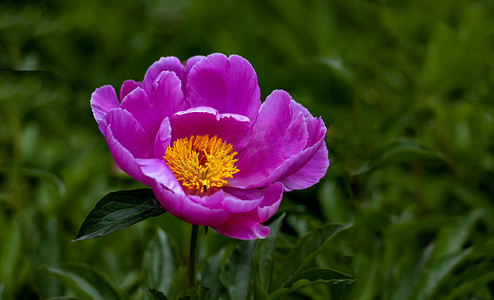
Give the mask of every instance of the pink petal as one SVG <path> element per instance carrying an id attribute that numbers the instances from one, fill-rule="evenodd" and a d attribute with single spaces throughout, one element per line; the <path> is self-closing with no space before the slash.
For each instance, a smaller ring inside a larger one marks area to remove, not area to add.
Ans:
<path id="1" fill-rule="evenodd" d="M 197 55 L 199 56 L 194 56 L 190 58 L 186 61 L 185 74 L 184 78 L 182 82 L 182 88 L 184 92 L 184 95 L 186 95 L 186 91 L 187 83 L 190 71 L 191 71 L 192 67 L 196 64 L 201 60 L 205 58 L 205 56 L 201 56 Z"/>
<path id="2" fill-rule="evenodd" d="M 155 139 L 153 155 L 155 158 L 162 159 L 166 149 L 170 143 L 171 139 L 171 130 L 170 123 L 168 118 L 165 118 L 161 124 Z"/>
<path id="3" fill-rule="evenodd" d="M 171 119 L 172 137 L 172 141 L 181 138 L 189 137 L 193 135 L 204 135 L 208 134 L 211 137 L 216 135 L 228 143 L 233 144 L 235 151 L 241 147 L 241 143 L 250 127 L 250 120 L 244 116 L 233 114 L 219 114 L 218 111 L 210 107 L 196 107 L 188 110 L 176 113 Z"/>
<path id="4" fill-rule="evenodd" d="M 222 54 L 212 54 L 196 63 L 191 69 L 187 79 L 187 102 L 192 107 L 203 106 L 207 106 L 215 108 L 221 113 L 233 113 L 247 116 L 253 124 L 256 120 L 260 104 L 260 91 L 257 82 L 257 77 L 255 72 L 249 62 L 240 56 L 232 55 L 228 58 Z"/>
<path id="5" fill-rule="evenodd" d="M 268 186 L 264 189 L 264 198 L 262 202 L 257 210 L 259 221 L 261 223 L 266 221 L 275 214 L 278 209 L 282 199 L 283 188 L 279 181 L 275 183 Z"/>
<path id="6" fill-rule="evenodd" d="M 129 112 L 120 108 L 111 110 L 105 117 L 105 120 L 108 125 L 107 133 L 110 130 L 114 139 L 115 139 L 136 158 L 148 158 L 152 156 L 152 146 L 154 141 L 152 141 L 142 127 Z"/>
<path id="7" fill-rule="evenodd" d="M 224 197 L 222 205 L 225 210 L 231 213 L 241 213 L 251 211 L 255 209 L 260 205 L 264 198 L 264 194 L 262 190 L 258 189 L 239 189 L 227 187 L 223 187 Z"/>
<path id="8" fill-rule="evenodd" d="M 116 109 L 109 113 L 106 118 L 109 119 L 109 124 L 105 132 L 106 142 L 108 143 L 108 147 L 115 163 L 126 173 L 135 179 L 146 185 L 151 185 L 152 179 L 143 174 L 140 166 L 137 162 L 136 156 L 132 151 L 138 152 L 136 154 L 140 154 L 140 150 L 136 150 L 132 145 L 129 145 L 130 140 L 125 137 L 122 137 L 124 127 L 120 127 L 111 123 L 116 121 L 128 118 L 130 120 L 125 127 L 130 130 L 132 130 L 138 134 L 138 138 L 145 138 L 141 142 L 146 145 L 146 135 L 136 122 L 131 121 L 132 116 L 128 117 L 129 113 L 120 109 Z M 139 142 L 138 140 L 135 142 L 136 146 Z M 133 148 L 130 150 L 126 147 Z"/>
<path id="9" fill-rule="evenodd" d="M 95 120 L 99 123 L 109 111 L 115 108 L 119 107 L 120 104 L 117 98 L 116 93 L 113 87 L 109 85 L 106 85 L 96 89 L 92 94 L 91 98 L 90 103 L 93 113 Z"/>
<path id="10" fill-rule="evenodd" d="M 285 191 L 289 191 L 299 189 L 304 189 L 309 187 L 317 183 L 326 173 L 327 169 L 329 165 L 328 155 L 328 151 L 325 142 L 323 142 L 319 149 L 309 161 L 300 169 L 295 173 L 284 178 L 281 182 Z M 298 159 L 302 160 L 302 157 L 298 157 Z"/>
<path id="11" fill-rule="evenodd" d="M 275 183 L 265 188 L 262 192 L 262 201 L 255 203 L 260 205 L 254 210 L 240 213 L 232 213 L 226 222 L 218 226 L 212 227 L 221 234 L 234 238 L 247 240 L 251 239 L 264 238 L 269 234 L 269 227 L 260 224 L 270 218 L 277 210 L 280 204 L 282 197 L 282 185 L 279 183 Z M 236 196 L 241 196 L 242 192 L 246 197 L 247 193 L 252 193 L 249 197 L 257 197 L 260 191 L 256 192 L 249 191 L 241 192 L 237 189 L 238 193 Z M 223 189 L 228 193 L 235 189 Z"/>
<path id="12" fill-rule="evenodd" d="M 276 90 L 272 93 L 261 106 L 258 121 L 254 124 L 249 143 L 238 155 L 237 167 L 239 171 L 229 182 L 231 186 L 245 188 L 262 187 L 273 182 L 273 172 L 287 160 L 304 150 L 308 136 L 306 121 L 302 113 L 292 117 L 290 108 L 291 98 L 285 91 Z"/>
<path id="13" fill-rule="evenodd" d="M 243 214 L 232 214 L 228 220 L 224 223 L 218 226 L 212 226 L 217 232 L 228 237 L 245 240 L 249 240 L 253 239 L 264 238 L 269 234 L 269 227 L 263 225 L 244 216 L 253 214 L 249 213 L 245 213 Z"/>
<path id="14" fill-rule="evenodd" d="M 158 77 L 152 88 L 151 94 L 147 93 L 142 88 L 137 88 L 127 95 L 122 102 L 121 107 L 131 112 L 134 117 L 143 127 L 150 136 L 155 136 L 164 118 L 172 115 L 178 110 L 185 109 L 184 97 L 180 86 L 181 84 L 179 79 L 173 72 L 163 71 Z"/>
<path id="15" fill-rule="evenodd" d="M 142 88 L 142 84 L 141 82 L 137 82 L 133 80 L 126 80 L 122 85 L 120 91 L 120 100 L 123 101 L 123 100 L 128 94 L 134 90 L 139 87 Z"/>
<path id="16" fill-rule="evenodd" d="M 160 74 L 164 71 L 169 71 L 174 72 L 181 82 L 184 78 L 185 71 L 184 67 L 178 58 L 174 57 L 163 57 L 151 65 L 146 72 L 143 82 L 143 87 L 147 94 L 151 97 L 151 92 L 153 88 L 154 83 Z"/>
<path id="17" fill-rule="evenodd" d="M 175 176 L 166 164 L 163 159 L 158 159 L 155 158 L 151 159 L 137 159 L 137 162 L 141 168 L 143 174 L 153 179 L 162 186 L 176 193 L 183 194 L 183 190 L 182 188 L 176 179 Z"/>
<path id="18" fill-rule="evenodd" d="M 156 181 L 155 180 L 152 187 L 155 195 L 162 206 L 172 215 L 189 223 L 201 226 L 216 226 L 225 222 L 229 218 L 229 214 L 222 209 L 217 209 L 202 205 L 187 197 L 183 192 L 179 193 L 168 189 Z M 212 202 L 215 203 L 222 200 L 215 199 L 223 197 L 222 191 L 221 190 L 210 196 L 206 196 L 204 200 L 208 199 Z"/>

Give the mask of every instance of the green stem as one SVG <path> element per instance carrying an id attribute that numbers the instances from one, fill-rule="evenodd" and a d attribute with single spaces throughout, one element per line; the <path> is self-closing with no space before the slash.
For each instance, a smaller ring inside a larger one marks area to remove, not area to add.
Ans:
<path id="1" fill-rule="evenodd" d="M 196 263 L 197 241 L 198 231 L 198 227 L 200 227 L 196 225 L 192 225 L 191 237 L 190 244 L 190 250 L 189 255 L 190 253 L 189 266 L 189 287 L 195 286 L 196 282 L 196 269 L 195 267 Z"/>

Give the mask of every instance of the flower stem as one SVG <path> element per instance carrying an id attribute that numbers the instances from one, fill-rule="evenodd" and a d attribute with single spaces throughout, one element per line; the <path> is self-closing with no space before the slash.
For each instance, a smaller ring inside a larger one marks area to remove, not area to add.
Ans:
<path id="1" fill-rule="evenodd" d="M 196 263 L 197 241 L 198 231 L 198 227 L 200 227 L 196 225 L 192 225 L 191 237 L 190 242 L 190 250 L 189 255 L 190 253 L 189 264 L 189 287 L 195 286 L 196 282 L 196 269 L 195 267 Z"/>

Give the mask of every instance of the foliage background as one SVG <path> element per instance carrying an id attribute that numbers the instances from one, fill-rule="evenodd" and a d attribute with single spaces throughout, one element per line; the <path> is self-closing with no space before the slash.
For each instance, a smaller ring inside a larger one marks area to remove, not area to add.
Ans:
<path id="1" fill-rule="evenodd" d="M 82 294 L 46 269 L 66 262 L 86 263 L 97 269 L 127 297 L 138 299 L 147 296 L 145 279 L 152 262 L 143 263 L 144 255 L 158 228 L 164 229 L 174 250 L 170 268 L 177 269 L 176 283 L 184 276 L 190 226 L 166 214 L 99 239 L 70 243 L 88 212 L 101 197 L 110 191 L 142 187 L 116 170 L 88 106 L 91 93 L 100 85 L 111 84 L 117 89 L 125 79 L 141 80 L 148 66 L 162 56 L 174 55 L 184 60 L 192 55 L 213 53 L 238 54 L 248 59 L 256 70 L 263 100 L 273 89 L 285 89 L 316 116 L 321 116 L 328 127 L 327 142 L 332 163 L 325 178 L 317 185 L 305 191 L 286 193 L 280 211 L 287 212 L 278 246 L 282 256 L 283 244 L 291 243 L 316 226 L 331 222 L 354 223 L 353 227 L 327 243 L 312 265 L 334 268 L 357 278 L 352 285 L 320 285 L 303 289 L 289 296 L 293 299 L 494 299 L 494 108 L 492 99 L 494 78 L 494 2 L 489 0 L 411 1 L 395 0 L 341 1 L 333 0 L 203 1 L 136 1 L 50 1 L 0 2 L 0 258 L 0 299 L 33 299 Z M 199 268 L 221 249 L 230 253 L 239 241 L 230 240 L 210 231 L 205 239 L 201 234 Z"/>

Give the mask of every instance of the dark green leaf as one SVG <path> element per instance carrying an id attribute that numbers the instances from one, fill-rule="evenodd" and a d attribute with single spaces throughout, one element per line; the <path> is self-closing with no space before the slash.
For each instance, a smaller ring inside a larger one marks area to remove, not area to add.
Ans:
<path id="1" fill-rule="evenodd" d="M 145 253 L 144 254 L 143 265 L 145 269 L 144 273 L 146 285 L 151 288 L 168 293 L 172 283 L 172 279 L 176 269 L 176 261 L 174 256 L 172 246 L 166 234 L 162 229 L 158 228 L 156 234 L 155 238 L 151 240 Z"/>
<path id="2" fill-rule="evenodd" d="M 376 156 L 373 160 L 352 173 L 352 175 L 358 175 L 373 171 L 374 170 L 383 167 L 396 164 L 409 163 L 415 161 L 440 161 L 449 163 L 446 157 L 442 153 L 424 145 L 418 141 L 406 138 L 399 138 L 393 140 L 378 150 Z"/>
<path id="3" fill-rule="evenodd" d="M 168 300 L 168 299 L 163 292 L 160 291 L 150 287 L 149 292 L 153 295 L 154 299 L 159 300 Z"/>
<path id="4" fill-rule="evenodd" d="M 208 298 L 209 288 L 201 285 L 197 285 L 189 288 L 185 291 L 179 294 L 176 299 L 179 300 L 207 300 Z"/>
<path id="5" fill-rule="evenodd" d="M 304 272 L 296 276 L 288 283 L 284 287 L 277 290 L 270 294 L 267 299 L 275 299 L 283 295 L 285 295 L 306 287 L 322 283 L 332 283 L 336 284 L 343 283 L 351 283 L 354 281 L 351 276 L 342 273 L 334 270 L 328 269 L 312 269 Z"/>
<path id="6" fill-rule="evenodd" d="M 341 231 L 349 228 L 352 224 L 326 224 L 311 231 L 301 238 L 292 248 L 280 268 L 276 273 L 277 274 L 275 287 L 280 287 L 292 279 L 300 269 L 314 257 L 325 243 Z"/>
<path id="7" fill-rule="evenodd" d="M 450 293 L 446 299 L 460 299 L 465 296 L 484 287 L 487 283 L 494 281 L 494 264 L 491 262 L 485 262 L 471 268 L 465 271 L 461 276 L 458 286 L 454 286 L 450 289 Z"/>
<path id="8" fill-rule="evenodd" d="M 391 291 L 391 297 L 388 299 L 397 300 L 407 300 L 413 298 L 413 293 L 416 288 L 418 282 L 426 264 L 429 260 L 431 256 L 432 251 L 434 248 L 431 244 L 425 248 L 422 254 L 419 258 L 404 274 L 401 278 L 396 288 Z"/>
<path id="9" fill-rule="evenodd" d="M 210 287 L 209 297 L 212 299 L 218 299 L 221 287 L 221 283 L 219 277 L 220 277 L 221 267 L 222 260 L 225 253 L 225 248 L 223 248 L 214 255 L 208 259 L 205 265 L 202 269 L 200 275 L 200 283 L 205 286 Z"/>
<path id="10" fill-rule="evenodd" d="M 305 271 L 298 275 L 293 278 L 290 282 L 286 284 L 286 287 L 289 287 L 299 280 L 305 279 L 314 282 L 318 280 L 321 280 L 325 282 L 340 283 L 345 282 L 349 282 L 353 281 L 352 276 L 330 269 L 324 269 L 318 268 L 320 269 L 312 269 Z"/>
<path id="11" fill-rule="evenodd" d="M 51 297 L 47 299 L 49 300 L 83 300 L 84 298 L 69 296 L 61 296 L 59 297 Z M 1 297 L 0 300 L 3 300 Z"/>
<path id="12" fill-rule="evenodd" d="M 440 283 L 444 280 L 463 259 L 470 253 L 471 253 L 471 249 L 465 249 L 467 250 L 460 251 L 443 256 L 428 268 L 421 278 L 416 291 L 415 299 L 419 300 L 424 299 L 430 299 L 438 288 Z"/>
<path id="13" fill-rule="evenodd" d="M 270 234 L 264 239 L 258 240 L 253 259 L 253 269 L 254 287 L 255 299 L 265 299 L 270 291 L 270 285 L 272 277 L 273 267 L 273 252 L 274 254 L 276 240 L 283 220 L 286 214 L 283 214 L 275 220 L 270 226 Z"/>
<path id="14" fill-rule="evenodd" d="M 90 239 L 101 236 L 120 230 L 151 217 L 158 216 L 166 212 L 156 199 L 151 189 L 138 189 L 134 190 L 130 190 L 113 192 L 108 194 L 101 199 L 91 211 L 81 226 L 79 232 L 73 241 L 84 240 Z"/>
<path id="15" fill-rule="evenodd" d="M 231 299 L 239 300 L 246 299 L 249 289 L 252 265 L 252 259 L 255 246 L 255 241 L 251 240 L 252 241 L 244 241 L 240 242 L 230 256 L 220 276 L 220 279 L 226 288 Z"/>
<path id="16" fill-rule="evenodd" d="M 86 296 L 96 300 L 103 299 L 107 300 L 118 299 L 122 299 L 120 293 L 114 285 L 100 271 L 89 265 L 78 263 L 73 263 L 69 264 L 66 264 L 59 266 L 44 267 L 43 270 L 57 277 L 61 281 L 75 292 L 77 296 Z"/>

